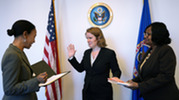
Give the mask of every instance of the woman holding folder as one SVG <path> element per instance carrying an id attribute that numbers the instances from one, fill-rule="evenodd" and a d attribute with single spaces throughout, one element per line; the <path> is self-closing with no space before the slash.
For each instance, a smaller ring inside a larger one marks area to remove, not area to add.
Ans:
<path id="1" fill-rule="evenodd" d="M 7 31 L 9 36 L 15 35 L 13 36 L 15 37 L 13 43 L 11 43 L 5 52 L 3 57 L 2 60 L 2 70 L 4 95 L 2 99 L 3 100 L 37 100 L 37 97 L 35 92 L 39 90 L 39 83 L 42 83 L 46 81 L 47 77 L 47 73 L 45 72 L 40 74 L 36 77 L 33 76 L 33 73 L 28 60 L 23 50 L 25 48 L 29 49 L 34 42 L 35 42 L 36 32 L 35 26 L 30 22 L 25 20 L 18 20 L 13 24 L 12 29 L 10 29 Z"/>
<path id="2" fill-rule="evenodd" d="M 82 61 L 79 63 L 74 56 L 76 51 L 74 47 L 74 45 L 70 44 L 68 47 L 68 49 L 69 61 L 74 68 L 79 72 L 81 72 L 86 71 L 85 80 L 83 90 L 83 100 L 113 100 L 113 93 L 111 84 L 108 81 L 110 69 L 112 70 L 113 76 L 113 77 L 117 77 L 120 78 L 121 74 L 121 72 L 118 65 L 115 52 L 113 50 L 106 48 L 105 49 L 106 43 L 104 37 L 101 30 L 99 28 L 95 27 L 88 28 L 85 34 L 88 44 L 90 48 L 85 51 L 84 54 Z"/>

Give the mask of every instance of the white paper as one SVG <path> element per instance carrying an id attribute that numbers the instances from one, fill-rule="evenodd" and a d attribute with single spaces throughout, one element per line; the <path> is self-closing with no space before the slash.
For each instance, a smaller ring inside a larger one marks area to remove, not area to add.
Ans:
<path id="1" fill-rule="evenodd" d="M 130 83 L 124 82 L 119 82 L 111 80 L 108 79 L 108 82 L 119 85 L 130 86 Z"/>
<path id="2" fill-rule="evenodd" d="M 44 83 L 40 83 L 39 85 L 40 87 L 48 85 L 60 78 L 65 75 L 69 73 L 69 72 L 70 71 L 66 72 L 60 74 L 54 75 L 47 79 L 48 80 Z"/>

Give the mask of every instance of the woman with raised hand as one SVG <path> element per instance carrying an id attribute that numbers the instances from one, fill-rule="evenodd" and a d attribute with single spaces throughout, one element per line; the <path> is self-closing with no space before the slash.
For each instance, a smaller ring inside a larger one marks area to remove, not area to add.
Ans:
<path id="1" fill-rule="evenodd" d="M 82 61 L 80 63 L 76 60 L 75 55 L 76 50 L 73 44 L 70 44 L 68 47 L 68 53 L 69 59 L 68 59 L 71 64 L 78 72 L 82 72 L 85 71 L 86 73 L 84 82 L 83 93 L 83 100 L 113 100 L 113 93 L 111 83 L 108 82 L 109 74 L 111 68 L 113 76 L 114 77 L 118 77 L 119 79 L 121 75 L 121 71 L 119 68 L 115 53 L 113 50 L 106 48 L 106 44 L 105 39 L 102 32 L 100 28 L 94 27 L 88 28 L 85 34 L 87 41 L 88 45 L 90 48 L 85 51 L 84 54 Z"/>

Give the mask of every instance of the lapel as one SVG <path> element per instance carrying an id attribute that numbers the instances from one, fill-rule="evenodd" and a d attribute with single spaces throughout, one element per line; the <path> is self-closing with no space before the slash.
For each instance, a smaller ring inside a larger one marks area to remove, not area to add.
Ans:
<path id="1" fill-rule="evenodd" d="M 22 59 L 25 63 L 30 69 L 32 72 L 32 69 L 30 68 L 30 64 L 24 52 L 19 49 L 11 44 L 10 47 L 16 51 L 20 56 L 21 58 L 22 56 Z"/>
<path id="2" fill-rule="evenodd" d="M 93 67 L 91 65 L 91 55 L 92 49 L 88 49 L 90 50 L 84 55 L 86 56 L 84 60 L 86 60 L 89 67 L 89 68 Z"/>
<path id="3" fill-rule="evenodd" d="M 141 60 L 138 66 L 138 75 L 141 81 L 143 80 L 142 77 L 141 73 L 142 75 L 142 71 L 144 67 L 143 66 L 141 70 L 140 67 L 146 57 L 151 50 L 153 48 L 149 48 L 142 59 Z M 147 62 L 147 61 L 142 65 L 144 66 Z M 150 59 L 149 57 L 148 61 Z"/>
<path id="4" fill-rule="evenodd" d="M 103 54 L 103 50 L 105 49 L 101 48 L 101 51 L 100 49 L 99 53 L 96 58 L 93 64 L 92 63 L 92 67 L 95 67 L 95 65 L 101 58 Z M 91 58 L 91 52 L 90 54 L 90 60 Z M 90 63 L 91 63 L 91 62 L 90 61 Z"/>
<path id="5" fill-rule="evenodd" d="M 22 58 L 25 63 L 29 66 L 30 66 L 30 64 L 24 52 L 21 52 Z"/>
<path id="6" fill-rule="evenodd" d="M 148 68 L 149 68 L 149 65 L 151 69 L 152 66 L 151 65 L 153 60 L 156 58 L 158 50 L 159 50 L 159 49 L 158 45 L 152 52 L 149 58 L 149 60 L 148 58 L 145 64 L 146 64 L 146 68 L 145 66 L 142 70 L 144 70 Z"/>
<path id="7" fill-rule="evenodd" d="M 153 50 L 149 58 L 150 59 L 147 59 L 141 70 L 139 69 L 140 76 L 142 76 L 143 73 L 143 75 L 147 73 L 144 71 L 148 71 L 149 70 L 147 69 L 153 67 L 151 66 L 152 62 L 152 60 L 154 60 L 156 56 L 156 52 L 157 53 L 159 49 L 158 45 L 154 50 L 154 52 Z M 152 49 L 148 50 L 143 60 L 145 59 L 145 58 Z"/>
<path id="8" fill-rule="evenodd" d="M 151 48 L 149 48 L 140 62 L 138 66 L 139 73 L 141 73 L 140 67 L 143 62 L 148 55 L 148 54 L 151 50 Z M 147 64 L 147 60 L 144 64 L 143 66 L 145 65 L 146 62 Z M 143 68 L 143 67 L 142 67 L 142 68 Z"/>

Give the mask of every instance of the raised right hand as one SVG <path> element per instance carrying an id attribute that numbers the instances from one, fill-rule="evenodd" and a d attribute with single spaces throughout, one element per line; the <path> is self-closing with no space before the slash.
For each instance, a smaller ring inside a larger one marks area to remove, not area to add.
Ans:
<path id="1" fill-rule="evenodd" d="M 68 56 L 69 58 L 74 56 L 76 52 L 75 48 L 73 44 L 70 44 L 67 48 L 68 52 Z"/>

